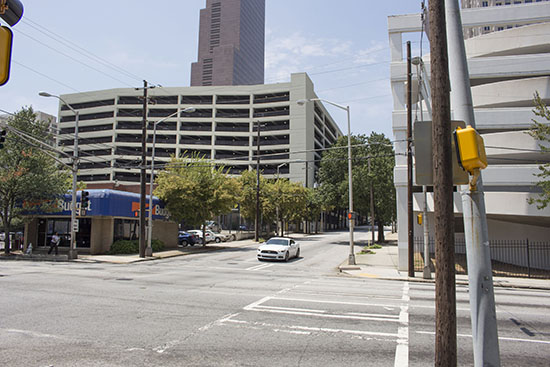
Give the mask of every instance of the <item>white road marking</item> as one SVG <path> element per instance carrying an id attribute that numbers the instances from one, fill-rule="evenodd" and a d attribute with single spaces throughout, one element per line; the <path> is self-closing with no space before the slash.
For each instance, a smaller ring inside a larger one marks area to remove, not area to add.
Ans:
<path id="1" fill-rule="evenodd" d="M 282 307 L 263 305 L 265 303 L 270 300 L 297 300 L 288 298 L 267 296 L 255 302 L 244 307 L 243 309 L 249 311 L 277 313 L 312 316 L 331 318 L 378 321 L 389 322 L 401 322 L 401 320 L 397 319 L 395 315 L 381 315 L 355 314 L 351 313 L 343 314 L 328 314 L 324 311 L 314 309 L 310 309 L 286 307 Z M 356 305 L 356 303 L 330 301 L 316 300 L 298 300 L 300 301 L 320 303 L 339 304 L 351 304 Z"/>
<path id="2" fill-rule="evenodd" d="M 517 338 L 507 337 L 503 337 L 499 336 L 499 340 L 507 341 L 526 342 L 531 343 L 550 344 L 550 341 L 542 340 L 536 340 Z M 416 333 L 421 334 L 435 335 L 435 332 L 427 331 L 416 331 Z M 465 337 L 472 338 L 472 335 L 468 334 L 457 334 L 457 336 L 461 337 Z"/>
<path id="3" fill-rule="evenodd" d="M 273 266 L 275 264 L 262 264 L 251 267 L 244 269 L 248 271 L 253 271 L 262 270 L 269 267 Z"/>
<path id="4" fill-rule="evenodd" d="M 399 316 L 400 327 L 398 329 L 398 337 L 396 349 L 394 367 L 407 367 L 409 363 L 409 321 L 408 304 L 406 304 L 401 306 L 401 310 Z M 403 290 L 402 301 L 407 303 L 410 301 L 409 290 L 409 283 L 405 282 L 403 286 Z"/>
<path id="5" fill-rule="evenodd" d="M 45 338 L 61 339 L 65 339 L 65 337 L 50 334 L 46 334 L 28 330 L 12 329 L 0 329 L 1 330 L 12 333 L 17 333 L 26 335 L 34 337 Z"/>
<path id="6" fill-rule="evenodd" d="M 269 327 L 275 330 L 279 330 L 282 328 L 312 332 L 342 333 L 347 334 L 376 336 L 380 337 L 391 338 L 390 341 L 394 341 L 400 335 L 391 333 L 373 332 L 360 330 L 338 329 L 328 328 L 312 327 L 293 325 L 277 325 L 259 322 L 251 322 L 240 320 L 230 319 L 225 322 L 232 323 L 250 325 L 256 326 Z M 388 341 L 387 338 L 383 340 Z"/>

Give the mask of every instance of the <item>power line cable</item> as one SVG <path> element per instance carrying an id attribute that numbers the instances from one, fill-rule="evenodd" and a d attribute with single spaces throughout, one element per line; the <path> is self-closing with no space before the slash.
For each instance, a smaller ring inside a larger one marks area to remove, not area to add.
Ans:
<path id="1" fill-rule="evenodd" d="M 79 64 L 99 73 L 112 79 L 118 82 L 131 87 L 130 85 L 123 81 L 92 66 L 71 56 L 66 53 L 46 44 L 39 40 L 23 32 L 19 29 L 16 29 L 17 33 L 19 33 L 45 47 L 70 59 Z"/>
<path id="2" fill-rule="evenodd" d="M 88 50 L 62 36 L 52 31 L 32 20 L 27 17 L 22 18 L 23 23 L 33 28 L 42 33 L 48 37 L 61 44 L 109 68 L 112 70 L 124 75 L 128 77 L 140 81 L 144 79 L 116 65 L 105 59 L 100 57 Z"/>

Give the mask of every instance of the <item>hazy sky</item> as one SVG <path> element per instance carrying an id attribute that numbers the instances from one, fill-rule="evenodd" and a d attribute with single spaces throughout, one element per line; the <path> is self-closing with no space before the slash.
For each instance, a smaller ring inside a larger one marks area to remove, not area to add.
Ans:
<path id="1" fill-rule="evenodd" d="M 151 83 L 166 86 L 189 86 L 191 63 L 197 60 L 199 10 L 205 7 L 206 0 L 97 0 L 93 1 L 71 0 L 21 0 L 25 8 L 24 18 L 13 27 L 14 37 L 10 82 L 0 87 L 0 109 L 12 112 L 29 105 L 37 109 L 57 116 L 58 100 L 38 96 L 39 91 L 61 94 L 113 88 L 140 87 L 144 78 Z M 308 72 L 315 85 L 315 90 L 321 98 L 351 106 L 352 133 L 382 132 L 391 138 L 391 119 L 392 103 L 389 79 L 389 47 L 387 29 L 387 16 L 420 12 L 421 0 L 266 0 L 266 83 L 287 82 L 291 72 Z M 331 113 L 345 134 L 347 130 L 344 110 L 330 108 Z M 421 36 L 415 33 L 411 38 L 413 50 L 418 50 Z M 424 41 L 424 54 L 428 46 Z"/>

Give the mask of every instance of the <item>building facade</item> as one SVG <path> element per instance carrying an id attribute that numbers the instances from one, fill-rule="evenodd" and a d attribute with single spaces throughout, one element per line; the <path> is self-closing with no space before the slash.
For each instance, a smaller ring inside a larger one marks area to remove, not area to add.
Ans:
<path id="1" fill-rule="evenodd" d="M 489 236 L 489 240 L 501 240 L 528 239 L 532 241 L 546 241 L 550 236 L 550 209 L 538 210 L 536 205 L 529 205 L 527 199 L 536 197 L 539 191 L 535 184 L 540 163 L 550 161 L 549 157 L 541 154 L 538 142 L 532 139 L 526 132 L 536 117 L 533 112 L 533 94 L 538 91 L 545 104 L 550 104 L 550 2 L 534 2 L 509 6 L 479 7 L 461 10 L 464 30 L 482 25 L 489 27 L 511 24 L 523 25 L 468 38 L 465 42 L 474 108 L 476 128 L 484 138 L 489 165 L 482 173 Z M 404 33 L 422 31 L 421 14 L 388 17 L 388 27 L 391 50 L 391 85 L 394 103 L 393 120 L 393 133 L 397 142 L 395 147 L 396 153 L 404 153 L 406 149 L 406 128 L 407 124 L 405 83 L 407 78 L 407 66 L 403 56 L 402 38 Z M 399 263 L 399 269 L 407 270 L 407 174 L 406 157 L 397 154 L 394 180 L 397 192 Z M 457 238 L 463 237 L 462 212 L 462 201 L 459 190 L 454 194 L 455 234 Z M 425 206 L 421 187 L 416 186 L 413 201 L 415 217 Z M 428 192 L 427 198 L 429 231 L 433 237 L 433 192 Z M 422 227 L 416 224 L 414 228 L 415 237 L 422 237 Z M 424 119 L 430 120 L 426 105 L 422 104 Z M 429 56 L 422 57 L 429 75 Z"/>
<path id="2" fill-rule="evenodd" d="M 201 9 L 200 14 L 198 53 L 198 60 L 191 65 L 191 86 L 215 86 L 264 84 L 265 4 L 265 0 L 206 0 L 206 9 Z"/>
<path id="3" fill-rule="evenodd" d="M 256 168 L 258 130 L 256 123 L 260 122 L 260 168 L 267 177 L 279 176 L 313 187 L 322 149 L 333 144 L 342 133 L 322 104 L 317 102 L 300 106 L 295 101 L 307 98 L 316 98 L 312 82 L 305 73 L 291 74 L 291 82 L 266 85 L 202 87 L 157 88 L 149 90 L 150 103 L 148 107 L 147 166 L 151 165 L 153 123 L 176 113 L 173 118 L 169 118 L 157 125 L 155 152 L 155 166 L 168 162 L 171 156 L 198 154 L 228 168 L 231 174 L 238 174 L 243 171 Z M 124 88 L 63 95 L 63 100 L 79 111 L 79 167 L 78 180 L 86 182 L 89 188 L 129 189 L 139 185 L 142 148 L 141 142 L 143 105 L 140 91 L 130 88 Z M 57 145 L 71 155 L 74 143 L 75 117 L 72 111 L 60 102 Z M 186 107 L 194 107 L 194 112 L 183 112 Z"/>
<path id="4" fill-rule="evenodd" d="M 464 27 L 464 35 L 465 39 L 493 32 L 500 31 L 516 27 L 520 27 L 529 23 L 518 21 L 512 21 L 506 22 L 500 22 L 493 24 L 484 24 L 480 26 L 478 25 L 470 27 Z M 463 9 L 480 8 L 489 8 L 487 11 L 496 6 L 507 6 L 538 3 L 549 1 L 547 0 L 461 0 L 461 5 Z M 531 22 L 537 22 L 537 19 L 531 19 Z"/>

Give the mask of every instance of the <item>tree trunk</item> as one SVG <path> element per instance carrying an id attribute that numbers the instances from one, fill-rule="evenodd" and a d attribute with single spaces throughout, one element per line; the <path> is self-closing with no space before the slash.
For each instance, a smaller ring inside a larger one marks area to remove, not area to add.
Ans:
<path id="1" fill-rule="evenodd" d="M 384 227 L 383 223 L 379 220 L 377 220 L 378 234 L 378 242 L 381 243 L 385 242 Z"/>

